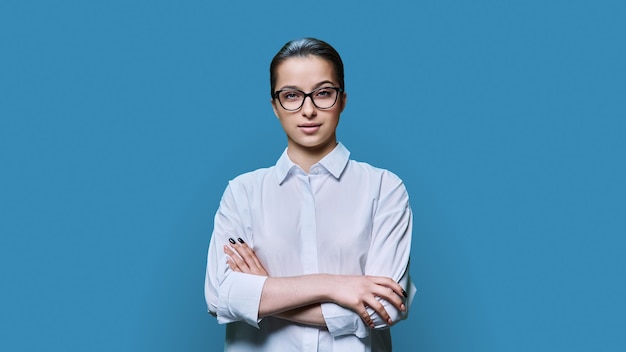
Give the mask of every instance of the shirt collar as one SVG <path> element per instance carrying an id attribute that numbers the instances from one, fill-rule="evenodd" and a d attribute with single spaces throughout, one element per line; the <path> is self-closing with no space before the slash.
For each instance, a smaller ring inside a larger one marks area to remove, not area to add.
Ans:
<path id="1" fill-rule="evenodd" d="M 348 163 L 350 153 L 346 147 L 340 142 L 339 142 L 335 148 L 327 155 L 317 163 L 311 166 L 320 165 L 324 168 L 337 179 L 339 179 Z M 292 162 L 287 155 L 287 149 L 285 149 L 276 164 L 278 184 L 282 184 L 289 174 L 293 172 L 294 168 L 299 168 L 299 166 Z"/>

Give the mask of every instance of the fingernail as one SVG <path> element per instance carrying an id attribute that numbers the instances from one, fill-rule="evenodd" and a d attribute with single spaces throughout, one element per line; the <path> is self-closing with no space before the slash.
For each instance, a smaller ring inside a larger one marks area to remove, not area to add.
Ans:
<path id="1" fill-rule="evenodd" d="M 236 244 L 235 240 L 231 238 L 228 239 L 231 244 Z"/>
<path id="2" fill-rule="evenodd" d="M 238 238 L 238 241 L 243 244 L 245 243 L 243 239 L 242 238 Z"/>
<path id="3" fill-rule="evenodd" d="M 409 296 L 408 295 L 407 292 L 403 289 L 402 288 L 402 293 L 405 298 Z"/>
<path id="4" fill-rule="evenodd" d="M 401 306 L 401 310 L 404 311 L 406 311 L 406 307 L 403 303 Z"/>

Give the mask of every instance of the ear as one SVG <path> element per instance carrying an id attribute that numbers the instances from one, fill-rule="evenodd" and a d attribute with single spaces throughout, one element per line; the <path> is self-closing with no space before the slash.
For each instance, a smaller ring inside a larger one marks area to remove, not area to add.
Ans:
<path id="1" fill-rule="evenodd" d="M 273 99 L 273 97 L 270 101 L 274 113 L 277 118 L 280 119 L 280 118 L 277 111 L 276 99 Z"/>
<path id="2" fill-rule="evenodd" d="M 343 92 L 342 95 L 340 110 L 340 113 L 342 113 L 345 108 L 347 101 L 347 99 L 348 97 L 346 92 Z"/>

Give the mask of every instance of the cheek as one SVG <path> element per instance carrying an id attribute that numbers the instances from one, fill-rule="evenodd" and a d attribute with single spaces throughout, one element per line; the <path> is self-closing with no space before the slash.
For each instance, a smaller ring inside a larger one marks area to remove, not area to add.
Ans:
<path id="1" fill-rule="evenodd" d="M 283 116 L 277 115 L 277 117 L 284 131 L 288 132 L 288 131 L 292 130 L 298 126 L 292 121 L 296 121 L 294 119 L 289 117 L 290 116 Z"/>
<path id="2" fill-rule="evenodd" d="M 340 115 L 337 111 L 337 113 L 330 117 L 329 120 L 331 120 L 335 126 L 337 125 L 340 119 Z"/>

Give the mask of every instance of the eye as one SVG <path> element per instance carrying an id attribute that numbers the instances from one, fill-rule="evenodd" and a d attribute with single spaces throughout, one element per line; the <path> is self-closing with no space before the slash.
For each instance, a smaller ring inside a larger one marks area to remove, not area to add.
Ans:
<path id="1" fill-rule="evenodd" d="M 335 94 L 335 90 L 330 88 L 320 88 L 320 89 L 316 91 L 315 96 L 317 98 L 327 98 L 331 97 Z"/>
<path id="2" fill-rule="evenodd" d="M 301 99 L 302 95 L 302 93 L 298 91 L 294 90 L 290 90 L 288 91 L 282 91 L 280 94 L 281 101 L 282 100 L 287 101 L 292 100 L 296 100 Z"/>

